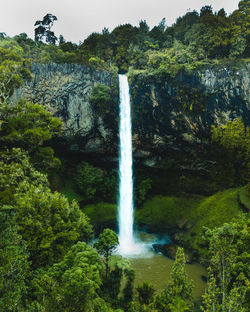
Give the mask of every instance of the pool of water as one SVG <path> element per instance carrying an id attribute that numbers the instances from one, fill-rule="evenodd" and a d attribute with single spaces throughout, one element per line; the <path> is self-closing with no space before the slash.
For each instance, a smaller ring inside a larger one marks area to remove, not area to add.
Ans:
<path id="1" fill-rule="evenodd" d="M 150 282 L 155 288 L 158 291 L 164 288 L 168 282 L 170 278 L 170 274 L 174 261 L 166 257 L 159 253 L 154 252 L 151 247 L 152 243 L 159 242 L 158 238 L 153 235 L 149 235 L 141 232 L 138 236 L 139 236 L 141 241 L 147 245 L 148 252 L 144 252 L 141 256 L 137 257 L 136 256 L 129 258 L 130 265 L 135 271 L 136 276 L 135 279 L 135 286 L 145 281 Z M 185 266 L 188 278 L 194 280 L 194 286 L 193 295 L 196 300 L 203 295 L 205 290 L 206 284 L 201 277 L 203 276 L 207 276 L 207 272 L 205 268 L 197 263 L 192 264 L 186 264 Z M 163 240 L 167 241 L 167 237 Z"/>
<path id="2" fill-rule="evenodd" d="M 130 258 L 131 268 L 135 269 L 136 277 L 135 282 L 135 286 L 145 281 L 150 282 L 154 286 L 156 290 L 160 290 L 164 288 L 168 282 L 170 278 L 170 274 L 172 266 L 174 261 L 160 254 L 154 253 L 151 257 L 143 258 Z M 194 289 L 193 294 L 195 298 L 199 298 L 204 294 L 206 283 L 202 280 L 201 276 L 207 274 L 206 269 L 197 263 L 193 264 L 188 264 L 187 263 L 185 267 L 188 275 L 188 278 L 194 280 Z"/>

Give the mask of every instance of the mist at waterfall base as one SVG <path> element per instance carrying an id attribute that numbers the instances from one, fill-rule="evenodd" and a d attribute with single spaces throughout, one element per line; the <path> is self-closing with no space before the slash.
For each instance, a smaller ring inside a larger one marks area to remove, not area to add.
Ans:
<path id="1" fill-rule="evenodd" d="M 149 253 L 153 242 L 142 242 L 137 235 L 135 235 L 133 228 L 134 211 L 133 192 L 133 169 L 132 146 L 132 135 L 131 114 L 130 99 L 128 79 L 126 75 L 119 75 L 120 105 L 120 123 L 119 132 L 120 144 L 119 167 L 119 191 L 118 214 L 119 236 L 119 246 L 117 250 L 117 253 L 125 257 L 144 256 Z"/>

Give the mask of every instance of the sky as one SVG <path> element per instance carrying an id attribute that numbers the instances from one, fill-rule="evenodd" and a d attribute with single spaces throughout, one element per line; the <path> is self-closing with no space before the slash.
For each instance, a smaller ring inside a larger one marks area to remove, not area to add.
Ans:
<path id="1" fill-rule="evenodd" d="M 199 12 L 201 7 L 205 5 L 212 5 L 215 12 L 222 8 L 229 14 L 238 8 L 238 4 L 239 0 L 41 0 L 0 0 L 0 32 L 4 32 L 9 36 L 13 36 L 25 32 L 29 37 L 34 38 L 34 23 L 38 20 L 42 20 L 44 16 L 48 13 L 55 15 L 58 19 L 55 23 L 52 29 L 58 37 L 61 33 L 67 41 L 71 41 L 77 44 L 93 32 L 101 32 L 104 27 L 112 31 L 116 26 L 127 23 L 138 26 L 140 20 L 146 20 L 150 27 L 157 25 L 165 16 L 167 26 L 171 25 L 175 22 L 177 17 L 182 16 L 188 12 L 195 10 Z"/>

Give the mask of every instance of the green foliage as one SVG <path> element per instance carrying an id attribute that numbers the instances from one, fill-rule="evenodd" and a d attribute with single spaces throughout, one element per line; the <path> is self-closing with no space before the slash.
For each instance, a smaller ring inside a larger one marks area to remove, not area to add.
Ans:
<path id="1" fill-rule="evenodd" d="M 118 182 L 117 171 L 110 171 L 106 172 L 105 171 L 104 180 L 101 189 L 100 189 L 102 196 L 107 202 L 116 203 L 117 199 L 118 187 Z"/>
<path id="2" fill-rule="evenodd" d="M 38 147 L 37 150 L 31 153 L 31 159 L 34 166 L 39 170 L 43 172 L 50 172 L 54 170 L 58 169 L 61 167 L 61 163 L 60 159 L 54 156 L 55 152 L 54 152 L 53 148 L 49 147 Z"/>
<path id="3" fill-rule="evenodd" d="M 23 311 L 24 302 L 23 298 L 27 290 L 26 280 L 28 276 L 29 268 L 28 255 L 26 243 L 18 232 L 17 226 L 13 224 L 12 217 L 10 217 L 6 211 L 4 212 L 0 210 L 0 310 L 8 312 L 19 311 Z"/>
<path id="4" fill-rule="evenodd" d="M 101 186 L 103 182 L 104 178 L 104 174 L 102 170 L 93 166 L 88 163 L 84 161 L 82 161 L 77 167 L 75 175 L 74 180 L 79 189 L 88 201 L 88 199 L 93 199 L 97 191 Z"/>
<path id="5" fill-rule="evenodd" d="M 91 227 L 86 216 L 80 210 L 78 205 L 74 200 L 70 205 L 65 197 L 56 192 L 52 193 L 48 187 L 48 183 L 46 176 L 35 170 L 24 153 L 20 149 L 15 149 L 11 152 L 1 153 L 0 165 L 0 191 L 0 203 L 12 206 L 15 213 L 14 220 L 18 227 L 19 232 L 26 241 L 32 264 L 36 267 L 51 264 L 61 258 L 67 251 L 70 246 L 81 239 L 89 239 L 91 235 Z"/>
<path id="6" fill-rule="evenodd" d="M 18 196 L 16 207 L 16 221 L 20 227 L 20 231 L 27 242 L 32 262 L 34 266 L 51 264 L 62 257 L 70 246 L 79 240 L 86 240 L 90 238 L 91 230 L 88 220 L 80 210 L 78 205 L 74 200 L 70 205 L 67 200 L 67 199 L 57 192 L 53 193 L 50 190 L 41 188 L 37 188 L 30 185 L 28 190 L 25 194 Z"/>
<path id="7" fill-rule="evenodd" d="M 59 119 L 52 117 L 51 113 L 46 111 L 43 106 L 36 104 L 31 103 L 24 100 L 20 100 L 16 105 L 12 106 L 5 105 L 2 110 L 2 115 L 3 123 L 1 129 L 0 128 L 1 141 L 7 144 L 12 144 L 16 147 L 23 147 L 29 150 L 33 150 L 37 147 L 42 145 L 46 141 L 50 140 L 53 135 L 59 134 L 61 129 L 62 123 Z"/>
<path id="8" fill-rule="evenodd" d="M 125 275 L 127 280 L 124 288 L 122 292 L 123 292 L 123 298 L 122 298 L 124 306 L 127 307 L 128 307 L 129 303 L 133 300 L 134 290 L 135 270 L 131 269 L 128 268 L 124 270 Z"/>
<path id="9" fill-rule="evenodd" d="M 193 289 L 193 281 L 187 281 L 187 275 L 185 269 L 185 259 L 184 252 L 182 248 L 178 248 L 176 256 L 176 259 L 172 268 L 171 275 L 171 279 L 166 287 L 160 294 L 156 296 L 154 304 L 153 304 L 156 309 L 160 312 L 168 311 L 172 312 L 183 311 L 192 311 L 193 303 L 192 291 Z"/>
<path id="10" fill-rule="evenodd" d="M 57 40 L 57 37 L 55 36 L 53 31 L 51 31 L 51 28 L 56 20 L 57 20 L 57 17 L 51 14 L 46 14 L 43 18 L 43 20 L 41 21 L 36 21 L 35 25 L 33 26 L 37 26 L 35 29 L 35 41 L 42 41 L 43 38 L 45 38 L 46 42 L 49 43 L 55 44 Z"/>
<path id="11" fill-rule="evenodd" d="M 231 150 L 235 152 L 242 151 L 248 151 L 249 147 L 249 143 L 250 137 L 249 127 L 245 127 L 244 124 L 240 118 L 239 118 L 234 121 L 230 121 L 226 124 L 222 126 L 212 128 L 212 139 L 226 149 Z"/>
<path id="12" fill-rule="evenodd" d="M 84 211 L 88 217 L 89 217 L 97 232 L 100 232 L 100 229 L 104 229 L 102 228 L 106 226 L 114 227 L 116 223 L 117 211 L 117 204 L 104 203 L 102 202 L 100 203 L 94 204 L 90 204 L 84 207 Z"/>
<path id="13" fill-rule="evenodd" d="M 98 84 L 93 88 L 91 98 L 90 96 L 90 101 L 93 105 L 94 109 L 99 113 L 107 113 L 110 111 L 111 107 L 110 108 L 112 102 L 111 95 L 111 89 L 109 86 L 101 84 Z"/>
<path id="14" fill-rule="evenodd" d="M 34 169 L 29 160 L 27 153 L 18 148 L 13 148 L 12 150 L 8 150 L 0 153 L 0 203 L 3 205 L 15 205 L 17 201 L 16 197 L 14 195 L 18 196 L 19 194 L 23 194 L 29 190 L 29 186 L 32 184 L 33 187 L 48 188 L 48 183 L 46 175 Z"/>
<path id="15" fill-rule="evenodd" d="M 138 300 L 141 305 L 146 304 L 144 305 L 149 305 L 153 299 L 153 296 L 155 292 L 155 290 L 153 286 L 147 282 L 143 282 L 143 283 L 137 286 L 136 290 L 138 294 Z"/>
<path id="16" fill-rule="evenodd" d="M 243 207 L 244 209 L 249 211 L 250 209 L 250 198 L 249 193 L 250 195 L 249 191 L 248 186 L 244 187 L 239 190 L 239 201 Z"/>
<path id="17" fill-rule="evenodd" d="M 75 184 L 79 190 L 83 195 L 86 202 L 93 201 L 97 201 L 101 199 L 104 199 L 112 202 L 116 202 L 116 197 L 118 186 L 118 181 L 115 173 L 111 171 L 105 171 L 102 169 L 94 166 L 90 164 L 85 161 L 83 161 L 78 164 L 73 178 Z"/>
<path id="18" fill-rule="evenodd" d="M 68 179 L 65 182 L 64 186 L 60 190 L 61 193 L 71 202 L 73 200 L 75 200 L 79 202 L 84 199 L 82 195 L 78 193 L 75 189 L 75 186 L 72 180 Z M 89 216 L 91 220 L 91 213 Z M 60 177 L 59 177 L 60 179 L 62 178 Z"/>
<path id="19" fill-rule="evenodd" d="M 242 211 L 242 205 L 239 197 L 241 193 L 245 194 L 246 205 L 249 205 L 249 201 L 247 198 L 246 187 L 242 188 L 229 189 L 225 191 L 217 193 L 211 196 L 207 197 L 192 196 L 174 197 L 155 196 L 145 202 L 142 208 L 136 211 L 136 221 L 140 224 L 154 231 L 166 231 L 173 228 L 176 228 L 178 221 L 186 219 L 191 228 L 180 238 L 189 247 L 198 251 L 200 255 L 206 256 L 206 247 L 207 247 L 202 238 L 202 227 L 209 227 L 213 228 L 221 226 L 226 222 L 230 222 L 233 218 L 238 216 Z"/>
<path id="20" fill-rule="evenodd" d="M 145 305 L 141 305 L 137 302 L 132 301 L 129 305 L 129 307 L 127 309 L 128 312 L 157 312 L 157 310 L 153 309 L 150 305 L 150 307 Z"/>
<path id="21" fill-rule="evenodd" d="M 192 213 L 193 213 L 197 206 L 201 203 L 202 197 L 197 196 L 189 197 L 188 196 L 179 198 L 173 197 L 156 196 L 151 199 L 147 200 L 143 205 L 142 209 L 136 210 L 136 218 L 137 222 L 145 225 L 149 225 L 151 229 L 159 230 L 163 230 L 176 225 L 178 221 L 186 216 L 187 217 Z"/>
<path id="22" fill-rule="evenodd" d="M 104 61 L 98 57 L 92 57 L 90 58 L 89 58 L 88 62 L 90 65 L 91 66 L 92 66 L 96 68 L 101 69 L 104 67 Z"/>
<path id="23" fill-rule="evenodd" d="M 219 192 L 207 198 L 205 198 L 193 213 L 194 219 L 195 224 L 190 231 L 189 235 L 184 238 L 192 248 L 194 248 L 200 252 L 200 254 L 206 255 L 206 250 L 207 246 L 202 237 L 202 228 L 205 227 L 215 228 L 221 226 L 226 222 L 230 222 L 233 218 L 238 216 L 242 213 L 242 208 L 239 199 L 239 192 L 241 191 L 241 187 L 237 189 L 231 189 L 221 192 Z"/>
<path id="24" fill-rule="evenodd" d="M 164 70 L 172 76 L 176 77 L 179 72 L 183 70 L 187 72 L 192 72 L 203 67 L 207 63 L 203 61 L 200 61 L 198 57 L 190 46 L 186 46 L 178 41 L 174 41 L 173 45 L 171 48 L 158 51 L 154 51 L 150 50 L 145 53 L 145 57 L 147 58 L 147 63 L 144 68 L 144 69 L 152 71 L 157 69 L 160 70 Z"/>
<path id="25" fill-rule="evenodd" d="M 145 201 L 148 191 L 152 188 L 151 187 L 152 180 L 149 178 L 147 178 L 142 180 L 141 179 L 140 183 L 136 184 L 135 189 L 135 199 L 136 203 L 140 205 L 141 204 Z"/>
<path id="26" fill-rule="evenodd" d="M 119 306 L 119 301 L 118 296 L 120 292 L 123 269 L 119 266 L 116 263 L 115 268 L 111 270 L 107 280 L 105 278 L 103 281 L 101 289 L 102 291 L 102 297 L 105 298 L 105 301 L 109 302 L 114 306 Z"/>
<path id="27" fill-rule="evenodd" d="M 106 228 L 99 236 L 97 243 L 94 244 L 94 246 L 100 254 L 104 256 L 104 261 L 106 269 L 105 278 L 107 280 L 109 276 L 110 272 L 110 266 L 109 264 L 110 258 L 113 252 L 119 244 L 119 240 L 117 234 L 112 230 L 108 228 Z"/>
<path id="28" fill-rule="evenodd" d="M 215 13 L 210 6 L 203 7 L 198 15 L 196 11 L 188 12 L 183 16 L 178 18 L 172 26 L 166 27 L 165 18 L 150 30 L 146 21 L 140 21 L 137 27 L 127 24 L 117 26 L 111 33 L 106 27 L 99 33 L 92 33 L 82 42 L 78 45 L 65 41 L 61 34 L 59 38 L 59 46 L 55 45 L 57 38 L 52 30 L 53 23 L 57 20 L 56 16 L 48 13 L 42 20 L 35 23 L 35 42 L 22 33 L 12 39 L 3 34 L 0 38 L 0 46 L 2 41 L 12 41 L 12 45 L 18 46 L 23 49 L 25 57 L 29 57 L 35 62 L 78 63 L 88 65 L 95 68 L 113 71 L 127 72 L 131 64 L 136 69 L 151 69 L 145 61 L 152 52 L 158 52 L 165 54 L 163 64 L 169 64 L 175 73 L 182 66 L 190 70 L 196 68 L 198 63 L 207 59 L 240 58 L 249 56 L 249 1 L 240 1 L 238 9 L 228 16 L 223 8 Z M 172 61 L 176 60 L 177 67 Z"/>
<path id="29" fill-rule="evenodd" d="M 249 174 L 250 152 L 250 134 L 249 127 L 245 127 L 244 124 L 240 118 L 236 119 L 237 120 L 227 122 L 224 126 L 212 127 L 212 140 L 216 143 L 219 148 L 217 157 L 219 165 L 222 166 L 224 174 L 228 176 L 229 180 L 231 177 L 231 185 L 238 183 L 244 184 L 248 182 L 250 178 Z M 228 167 L 227 164 L 231 164 L 231 167 Z"/>
<path id="30" fill-rule="evenodd" d="M 22 58 L 23 53 L 22 48 L 17 45 L 16 44 L 14 48 L 10 46 L 9 42 L 4 41 L 0 42 L 0 104 L 6 102 L 13 93 L 15 88 L 18 88 L 23 85 L 24 79 L 31 80 L 31 75 L 29 71 L 31 64 L 27 59 Z M 1 110 L 0 112 L 0 119 L 1 117 Z"/>
<path id="31" fill-rule="evenodd" d="M 45 273 L 38 275 L 33 281 L 33 287 L 35 292 L 38 292 L 38 299 L 42 302 L 45 307 L 46 311 L 52 312 L 56 310 L 61 311 L 76 312 L 81 311 L 85 312 L 95 311 L 96 300 L 98 296 L 97 292 L 100 287 L 101 283 L 100 275 L 103 269 L 101 258 L 94 249 L 83 242 L 78 242 L 77 244 L 72 246 L 61 262 L 55 264 Z"/>
<path id="32" fill-rule="evenodd" d="M 118 237 L 111 229 L 105 229 L 95 246 L 103 258 L 91 247 L 83 243 L 91 237 L 91 227 L 87 218 L 74 200 L 70 204 L 64 196 L 50 190 L 47 178 L 41 171 L 51 172 L 59 167 L 60 163 L 51 147 L 45 147 L 44 143 L 60 133 L 61 122 L 53 117 L 40 106 L 22 100 L 9 106 L 8 102 L 15 89 L 21 87 L 25 80 L 30 80 L 30 61 L 44 63 L 52 62 L 85 64 L 98 69 L 125 72 L 130 68 L 130 81 L 149 85 L 152 81 L 156 87 L 155 91 L 145 88 L 139 106 L 141 115 L 147 116 L 147 104 L 152 111 L 151 99 L 156 92 L 166 92 L 159 88 L 161 81 L 167 77 L 173 85 L 173 89 L 176 94 L 174 103 L 180 103 L 184 111 L 195 116 L 203 111 L 207 102 L 207 94 L 177 81 L 183 72 L 187 75 L 209 65 L 224 64 L 222 59 L 249 57 L 249 1 L 239 1 L 239 8 L 228 17 L 223 9 L 215 13 L 210 6 L 203 7 L 200 12 L 189 12 L 170 27 L 166 27 L 164 19 L 150 30 L 146 22 L 142 20 L 137 28 L 129 24 L 117 26 L 111 33 L 105 28 L 101 34 L 94 33 L 78 45 L 67 42 L 60 35 L 59 46 L 55 45 L 57 38 L 51 29 L 57 18 L 50 13 L 35 24 L 35 42 L 23 33 L 11 39 L 0 33 L 0 139 L 1 143 L 0 164 L 0 311 L 67 311 L 112 312 L 110 305 L 131 311 L 189 311 L 193 310 L 192 297 L 192 283 L 188 282 L 184 267 L 185 261 L 183 250 L 178 250 L 170 281 L 165 289 L 153 299 L 153 287 L 146 283 L 137 287 L 139 302 L 133 302 L 134 272 L 127 268 L 124 273 L 127 281 L 120 300 L 119 297 L 123 269 L 118 263 L 111 265 L 111 256 L 118 243 Z M 180 242 L 199 251 L 206 263 L 210 260 L 208 290 L 204 298 L 203 311 L 221 311 L 244 312 L 249 309 L 247 288 L 249 284 L 249 221 L 240 217 L 240 211 L 249 209 L 248 187 L 227 190 L 206 198 L 195 196 L 170 197 L 156 196 L 145 202 L 153 181 L 144 177 L 136 182 L 135 196 L 136 204 L 144 206 L 136 212 L 137 221 L 155 230 L 166 230 L 175 226 L 183 217 L 189 221 Z M 241 120 L 235 120 L 222 127 L 212 127 L 213 146 L 218 150 L 216 171 L 211 173 L 214 184 L 211 188 L 246 184 L 248 180 L 249 148 L 249 129 L 245 128 Z M 115 202 L 117 191 L 117 174 L 96 167 L 83 161 L 78 166 L 73 180 L 82 194 L 74 193 L 74 185 L 66 184 L 66 190 L 71 198 L 77 197 L 86 202 L 104 200 Z M 117 87 L 98 84 L 94 87 L 91 99 L 96 115 L 104 114 L 105 122 L 113 124 L 117 111 Z M 117 205 L 100 203 L 86 206 L 84 210 L 94 222 L 98 230 L 106 223 L 115 223 Z M 211 227 L 202 238 L 203 226 Z M 222 167 L 224 182 L 217 175 Z M 235 222 L 222 225 L 235 217 L 239 218 Z M 133 87 L 133 96 L 139 91 Z"/>
<path id="33" fill-rule="evenodd" d="M 105 258 L 109 258 L 114 250 L 118 245 L 119 244 L 118 237 L 115 232 L 108 228 L 104 230 L 102 234 L 101 233 L 98 239 L 98 242 L 94 245 L 100 254 L 104 255 Z"/>
<path id="34" fill-rule="evenodd" d="M 60 167 L 61 163 L 59 159 L 54 156 L 54 150 L 50 147 L 43 147 L 44 143 L 59 134 L 61 130 L 62 123 L 59 119 L 52 117 L 51 113 L 47 112 L 44 107 L 37 104 L 30 103 L 25 100 L 20 100 L 17 104 L 11 105 L 4 104 L 1 108 L 1 118 L 2 124 L 0 127 L 0 142 L 6 146 L 13 147 L 20 147 L 28 151 L 32 161 L 36 168 L 45 172 L 50 172 Z"/>
<path id="35" fill-rule="evenodd" d="M 226 223 L 222 227 L 206 231 L 205 236 L 209 243 L 209 256 L 210 262 L 208 288 L 207 292 L 204 296 L 204 305 L 202 310 L 207 312 L 212 311 L 246 311 L 250 308 L 249 300 L 247 297 L 247 292 L 249 292 L 249 266 L 250 252 L 249 248 L 250 244 L 249 219 L 241 217 L 230 223 Z"/>

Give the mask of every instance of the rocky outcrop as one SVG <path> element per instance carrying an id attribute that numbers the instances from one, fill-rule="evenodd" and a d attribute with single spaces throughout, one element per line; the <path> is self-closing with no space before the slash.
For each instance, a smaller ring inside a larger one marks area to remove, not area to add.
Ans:
<path id="1" fill-rule="evenodd" d="M 110 153 L 116 152 L 118 139 L 117 138 L 117 123 L 115 123 L 113 117 L 111 123 L 107 114 L 101 114 L 96 112 L 90 102 L 90 97 L 94 86 L 98 84 L 103 84 L 115 88 L 117 83 L 116 75 L 110 72 L 100 71 L 83 65 L 69 64 L 33 64 L 32 69 L 33 79 L 31 83 L 26 83 L 24 87 L 15 91 L 12 100 L 16 101 L 22 96 L 33 102 L 41 104 L 55 116 L 60 118 L 63 122 L 63 132 L 61 142 L 71 150 L 85 152 Z M 117 112 L 117 106 L 111 110 Z"/>
<path id="2" fill-rule="evenodd" d="M 204 87 L 206 92 L 211 94 L 207 111 L 210 111 L 215 124 L 223 124 L 227 121 L 241 116 L 246 123 L 249 124 L 250 94 L 249 90 L 250 84 L 250 63 L 243 67 L 243 66 L 237 69 L 233 69 L 232 67 L 226 67 L 216 70 L 208 69 L 200 73 L 200 82 Z"/>
<path id="3" fill-rule="evenodd" d="M 175 244 L 153 244 L 153 248 L 157 253 L 161 253 L 165 256 L 175 261 L 176 257 L 177 250 L 179 246 Z M 195 255 L 193 254 L 189 251 L 185 250 L 184 252 L 186 263 L 192 263 L 195 259 Z"/>

